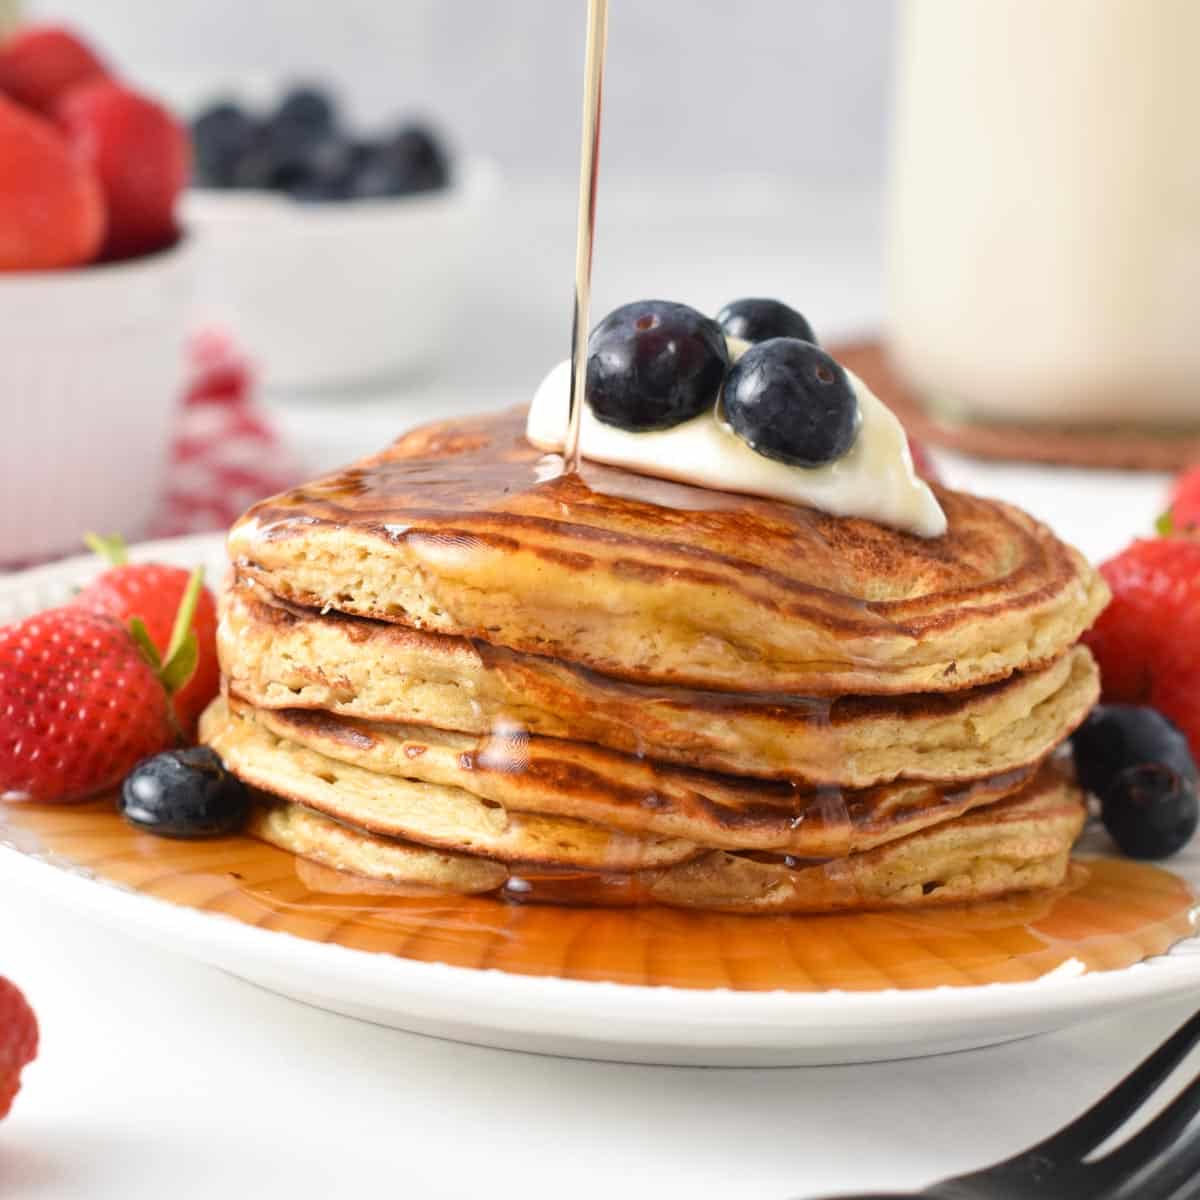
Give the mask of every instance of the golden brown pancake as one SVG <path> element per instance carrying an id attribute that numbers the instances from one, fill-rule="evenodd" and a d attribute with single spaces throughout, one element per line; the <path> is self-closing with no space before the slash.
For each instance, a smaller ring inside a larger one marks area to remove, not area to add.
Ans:
<path id="1" fill-rule="evenodd" d="M 434 822 L 436 844 L 449 844 L 441 825 L 464 806 L 472 823 L 482 818 L 456 794 L 460 788 L 494 807 L 481 816 L 493 836 L 505 826 L 505 814 L 535 813 L 566 818 L 652 840 L 641 853 L 646 861 L 682 861 L 707 848 L 770 851 L 808 858 L 831 858 L 865 850 L 996 801 L 1022 788 L 1036 771 L 1033 766 L 969 784 L 895 783 L 864 790 L 802 790 L 793 786 L 689 771 L 620 755 L 590 745 L 525 735 L 478 738 L 424 727 L 371 724 L 304 710 L 257 710 L 237 700 L 218 700 L 203 719 L 202 738 L 221 752 L 230 768 L 250 782 L 371 831 L 423 841 L 422 824 L 430 822 L 429 809 L 449 793 L 451 800 Z M 496 857 L 553 860 L 553 851 L 542 845 L 539 853 L 500 854 Z M 394 778 L 433 785 L 424 791 L 390 786 Z M 351 782 L 336 799 L 329 797 L 327 784 Z M 621 851 L 628 859 L 640 852 L 628 846 Z"/>
<path id="2" fill-rule="evenodd" d="M 362 719 L 424 725 L 482 736 L 503 725 L 714 772 L 862 788 L 897 779 L 968 780 L 1006 772 L 1041 760 L 1079 724 L 1099 695 L 1098 673 L 1087 649 L 1079 646 L 1052 664 L 965 692 L 905 697 L 849 697 L 832 701 L 739 695 L 626 684 L 547 658 L 499 650 L 477 642 L 422 633 L 392 624 L 311 612 L 270 602 L 256 587 L 237 586 L 225 596 L 218 641 L 229 692 L 261 708 L 311 708 Z"/>
<path id="3" fill-rule="evenodd" d="M 571 872 L 558 876 L 473 858 L 435 852 L 353 829 L 291 802 L 264 797 L 251 828 L 261 839 L 317 862 L 369 878 L 431 886 L 449 892 L 504 890 L 512 897 L 575 903 L 655 903 L 728 912 L 813 914 L 861 910 L 922 907 L 992 898 L 1013 892 L 1057 886 L 1065 878 L 1070 849 L 1084 822 L 1085 809 L 1077 789 L 1052 769 L 1045 769 L 1017 795 L 867 852 L 824 863 L 795 866 L 717 851 L 677 866 L 623 876 Z"/>
<path id="4" fill-rule="evenodd" d="M 504 886 L 509 874 L 500 862 L 369 836 L 301 806 L 262 795 L 253 811 L 247 831 L 263 840 L 306 859 L 354 876 L 460 894 L 490 892 Z"/>
<path id="5" fill-rule="evenodd" d="M 578 663 L 617 679 L 733 691 L 824 695 L 941 692 L 977 686 L 1059 658 L 1093 620 L 1108 597 L 1104 583 L 1085 560 L 1038 522 L 1009 505 L 937 488 L 950 527 L 945 536 L 927 540 L 860 519 L 836 518 L 811 508 L 695 488 L 585 464 L 582 475 L 562 475 L 560 461 L 535 449 L 524 438 L 524 411 L 418 428 L 381 453 L 345 471 L 258 504 L 231 531 L 230 554 L 239 570 L 284 599 Z"/>
<path id="6" fill-rule="evenodd" d="M 370 725 L 297 709 L 253 709 L 242 702 L 218 700 L 203 717 L 202 737 L 243 780 L 369 831 L 503 858 L 571 865 L 604 862 L 621 871 L 693 858 L 706 849 L 771 851 L 804 858 L 835 858 L 874 847 L 1008 796 L 1028 783 L 1037 768 L 1030 767 L 965 785 L 902 782 L 858 791 L 829 788 L 809 793 L 788 785 L 693 772 L 553 738 L 477 738 L 420 727 Z M 569 818 L 563 822 L 528 822 L 527 814 Z M 497 850 L 485 851 L 478 840 L 480 827 Z M 483 801 L 484 807 L 458 795 L 461 790 Z M 556 829 L 557 841 L 534 835 Z"/>
<path id="7" fill-rule="evenodd" d="M 375 773 L 292 742 L 281 740 L 252 722 L 231 717 L 218 702 L 204 714 L 200 739 L 217 751 L 231 771 L 252 787 L 289 799 L 358 829 L 442 849 L 504 861 L 627 872 L 684 861 L 699 854 L 701 849 L 688 841 L 651 835 L 639 836 L 568 817 L 513 812 L 459 788 Z"/>

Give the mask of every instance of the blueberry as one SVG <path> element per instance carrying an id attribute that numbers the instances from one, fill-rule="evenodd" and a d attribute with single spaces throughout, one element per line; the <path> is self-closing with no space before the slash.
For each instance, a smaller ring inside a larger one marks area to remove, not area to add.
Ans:
<path id="1" fill-rule="evenodd" d="M 354 173 L 350 186 L 351 193 L 357 198 L 374 198 L 400 196 L 422 190 L 416 183 L 407 167 L 390 157 L 373 153 Z"/>
<path id="2" fill-rule="evenodd" d="M 1100 797 L 1117 773 L 1126 768 L 1151 763 L 1159 763 L 1170 768 L 1183 778 L 1193 783 L 1197 782 L 1197 769 L 1185 735 L 1167 718 L 1153 708 L 1124 704 L 1098 705 L 1071 738 L 1077 777 L 1082 787 Z"/>
<path id="3" fill-rule="evenodd" d="M 817 340 L 810 325 L 803 315 L 777 300 L 758 298 L 746 298 L 727 304 L 717 315 L 716 320 L 728 336 L 755 343 L 778 337 L 796 338 L 816 345 Z"/>
<path id="4" fill-rule="evenodd" d="M 160 753 L 139 763 L 124 780 L 119 807 L 128 821 L 139 828 L 161 836 L 190 839 L 227 835 L 241 828 L 249 813 L 249 796 L 242 782 L 227 771 L 217 754 L 208 747 L 200 746 Z"/>
<path id="5" fill-rule="evenodd" d="M 258 136 L 258 127 L 255 121 L 234 102 L 224 101 L 212 105 L 203 111 L 194 121 L 191 128 L 195 157 L 196 182 L 202 186 L 228 187 L 233 184 L 234 173 L 240 160 L 254 145 Z"/>
<path id="6" fill-rule="evenodd" d="M 337 122 L 335 105 L 327 92 L 318 86 L 307 84 L 290 87 L 270 120 L 271 126 L 279 128 L 301 128 L 311 131 L 315 137 L 322 137 L 332 132 Z"/>
<path id="7" fill-rule="evenodd" d="M 316 143 L 295 159 L 296 169 L 294 177 L 287 183 L 287 189 L 293 198 L 305 201 L 324 201 L 344 199 L 351 194 L 355 172 L 355 150 L 352 143 L 333 135 Z"/>
<path id="8" fill-rule="evenodd" d="M 587 374 L 587 399 L 598 421 L 632 431 L 660 430 L 672 427 L 714 408 L 729 362 L 724 337 L 716 322 L 688 306 L 665 301 L 639 301 L 617 308 L 600 322 L 590 335 Z"/>
<path id="9" fill-rule="evenodd" d="M 734 432 L 760 455 L 793 465 L 815 468 L 843 457 L 852 446 L 859 430 L 860 416 L 856 393 L 844 369 L 831 357 L 807 341 L 789 338 L 774 338 L 751 346 L 731 369 L 726 380 L 722 404 L 724 417 Z"/>
<path id="10" fill-rule="evenodd" d="M 253 147 L 240 157 L 232 171 L 231 186 L 246 189 L 272 189 L 289 185 L 288 180 L 299 180 L 299 157 L 280 154 L 269 142 L 263 141 Z"/>
<path id="11" fill-rule="evenodd" d="M 364 197 L 396 196 L 440 189 L 449 183 L 449 169 L 447 157 L 437 137 L 423 125 L 411 124 L 402 127 L 389 138 L 369 149 L 360 163 L 353 194 Z"/>
<path id="12" fill-rule="evenodd" d="M 1138 859 L 1162 859 L 1176 853 L 1190 841 L 1200 820 L 1200 809 L 1194 781 L 1161 763 L 1153 762 L 1127 767 L 1116 772 L 1101 796 L 1101 817 L 1107 830 L 1124 854 Z"/>

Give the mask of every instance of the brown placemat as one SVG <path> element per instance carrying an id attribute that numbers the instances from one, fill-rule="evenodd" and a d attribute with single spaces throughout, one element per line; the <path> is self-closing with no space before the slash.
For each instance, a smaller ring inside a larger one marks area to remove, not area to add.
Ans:
<path id="1" fill-rule="evenodd" d="M 946 422 L 927 412 L 891 365 L 883 343 L 877 339 L 863 339 L 834 346 L 830 353 L 855 373 L 897 414 L 912 436 L 923 442 L 975 457 L 1091 467 L 1174 472 L 1200 461 L 1200 435 L 1103 427 L 1076 428 L 1052 425 L 988 424 L 962 424 Z"/>

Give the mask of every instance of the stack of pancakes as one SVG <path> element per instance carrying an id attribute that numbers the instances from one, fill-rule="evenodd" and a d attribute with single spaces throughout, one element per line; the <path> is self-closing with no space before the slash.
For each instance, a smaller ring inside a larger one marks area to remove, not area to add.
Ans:
<path id="1" fill-rule="evenodd" d="M 318 863 L 381 882 L 549 901 L 648 902 L 731 911 L 815 912 L 960 901 L 1060 883 L 1084 816 L 1082 797 L 1050 758 L 1097 699 L 1097 669 L 1078 639 L 1106 602 L 1105 586 L 1083 558 L 1020 510 L 939 488 L 948 533 L 928 541 L 865 520 L 836 518 L 810 508 L 684 486 L 589 464 L 575 476 L 525 441 L 522 412 L 420 428 L 352 469 L 256 505 L 234 528 L 220 636 L 225 693 L 205 715 L 201 735 L 256 792 L 255 834 Z"/>

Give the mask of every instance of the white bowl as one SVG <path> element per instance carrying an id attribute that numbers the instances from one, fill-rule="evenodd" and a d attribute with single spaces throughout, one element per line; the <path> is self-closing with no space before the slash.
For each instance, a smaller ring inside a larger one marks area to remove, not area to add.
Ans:
<path id="1" fill-rule="evenodd" d="M 171 249 L 136 260 L 52 272 L 0 273 L 0 564 L 36 559 L 78 549 L 85 531 L 118 532 L 133 540 L 144 532 L 163 496 L 173 425 L 185 385 L 185 346 L 191 312 L 192 254 L 189 238 Z"/>
<path id="2" fill-rule="evenodd" d="M 200 302 L 204 317 L 227 324 L 254 359 L 267 386 L 295 390 L 350 387 L 384 379 L 435 361 L 461 303 L 494 176 L 491 164 L 469 160 L 458 164 L 448 188 L 413 196 L 305 204 L 274 192 L 194 189 L 186 203 L 189 227 L 197 232 L 200 245 Z"/>

